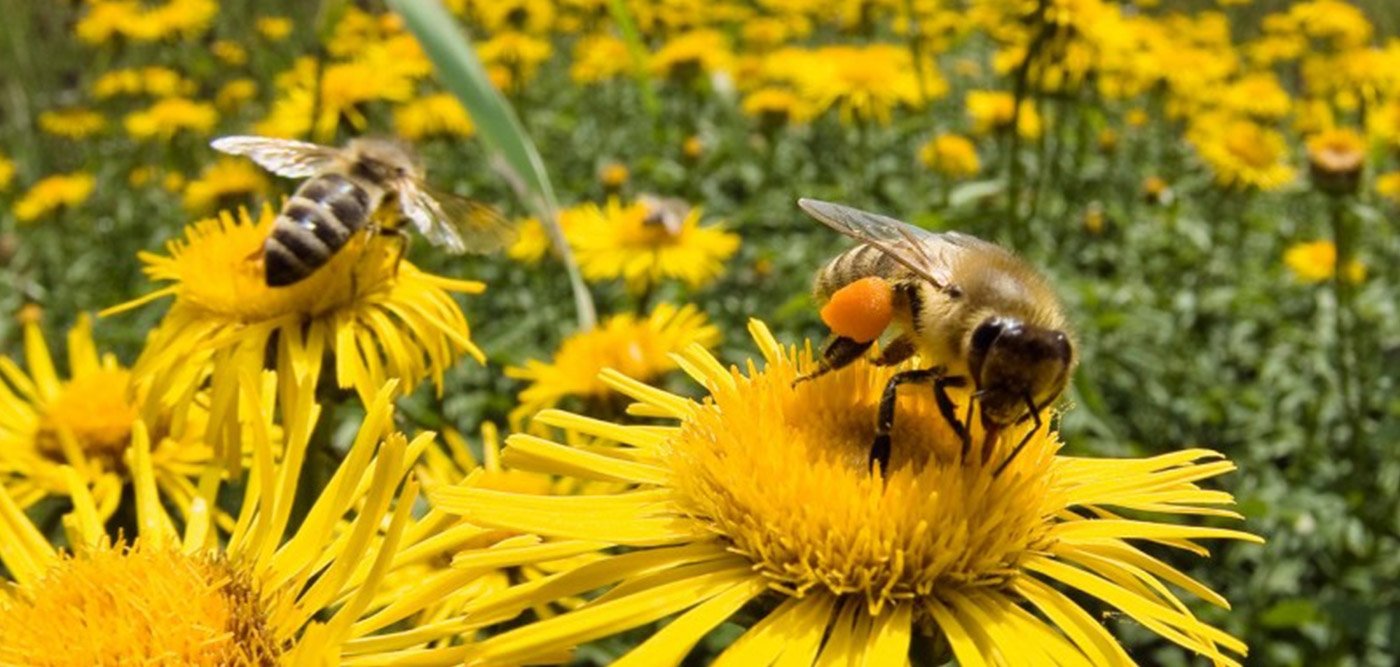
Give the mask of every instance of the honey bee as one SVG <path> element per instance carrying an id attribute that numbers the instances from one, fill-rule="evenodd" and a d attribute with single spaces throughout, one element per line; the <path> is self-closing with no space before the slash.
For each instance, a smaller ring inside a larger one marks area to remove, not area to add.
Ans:
<path id="1" fill-rule="evenodd" d="M 319 269 L 359 231 L 391 234 L 409 240 L 400 227 L 406 218 L 431 242 L 454 252 L 492 253 L 508 244 L 514 237 L 514 228 L 491 207 L 431 188 L 423 179 L 423 171 L 408 147 L 384 139 L 353 139 L 342 149 L 298 141 L 252 136 L 231 136 L 215 139 L 210 145 L 221 152 L 248 157 L 269 171 L 286 178 L 305 179 L 283 207 L 259 253 L 264 261 L 266 284 L 270 287 L 288 286 L 301 281 Z"/>
<path id="2" fill-rule="evenodd" d="M 691 213 L 691 205 L 683 199 L 672 197 L 664 197 L 648 194 L 641 194 L 638 199 L 645 207 L 646 213 L 643 222 L 648 225 L 658 225 L 664 228 L 669 235 L 675 236 L 681 233 L 686 217 Z"/>
<path id="3" fill-rule="evenodd" d="M 897 387 L 907 383 L 931 384 L 939 411 L 961 440 L 964 461 L 969 453 L 973 401 L 978 404 L 985 435 L 981 460 L 989 461 L 992 446 L 1006 427 L 1031 419 L 1035 425 L 993 472 L 999 476 L 1042 425 L 1041 413 L 1064 392 L 1077 361 L 1076 348 L 1060 303 L 1047 280 L 1011 252 L 995 244 L 959 232 L 931 232 L 891 218 L 827 202 L 801 198 L 798 205 L 814 219 L 862 243 L 830 260 L 815 277 L 814 291 L 834 336 L 824 349 L 818 368 L 798 382 L 844 367 L 863 355 L 892 323 L 898 326 L 898 333 L 874 363 L 893 366 L 915 356 L 940 362 L 936 367 L 899 372 L 887 382 L 879 407 L 876 434 L 870 453 L 871 464 L 888 468 Z M 966 386 L 970 379 L 973 389 L 965 417 L 960 422 L 947 388 Z"/>

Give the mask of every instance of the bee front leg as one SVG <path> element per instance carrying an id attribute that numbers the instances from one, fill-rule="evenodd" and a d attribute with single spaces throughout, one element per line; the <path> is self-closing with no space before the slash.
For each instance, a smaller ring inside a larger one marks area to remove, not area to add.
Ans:
<path id="1" fill-rule="evenodd" d="M 875 438 L 872 444 L 870 454 L 870 464 L 872 471 L 877 463 L 882 470 L 887 470 L 891 453 L 891 432 L 894 424 L 895 408 L 899 386 L 908 383 L 936 383 L 946 371 L 942 366 L 933 368 L 904 371 L 893 375 L 886 384 L 879 404 Z"/>
<path id="2" fill-rule="evenodd" d="M 861 343 L 850 338 L 837 336 L 824 349 L 817 370 L 795 379 L 791 385 L 795 386 L 802 382 L 812 380 L 829 372 L 845 367 L 859 358 L 872 346 L 874 341 Z"/>

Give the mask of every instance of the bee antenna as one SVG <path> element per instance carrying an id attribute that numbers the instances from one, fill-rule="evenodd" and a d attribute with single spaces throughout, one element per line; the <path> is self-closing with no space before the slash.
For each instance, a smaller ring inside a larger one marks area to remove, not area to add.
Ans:
<path id="1" fill-rule="evenodd" d="M 1034 423 L 1032 428 L 1020 441 L 1008 456 L 997 468 L 993 473 L 993 479 L 997 478 L 1009 465 L 1016 457 L 1040 428 L 1043 423 L 1039 413 L 1039 407 L 1035 405 L 1034 401 L 1030 394 L 1026 393 L 1022 397 L 1029 410 L 1029 414 Z"/>

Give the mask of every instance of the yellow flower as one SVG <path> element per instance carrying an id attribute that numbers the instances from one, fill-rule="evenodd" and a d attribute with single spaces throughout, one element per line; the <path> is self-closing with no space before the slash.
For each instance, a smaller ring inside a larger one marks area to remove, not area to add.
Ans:
<path id="1" fill-rule="evenodd" d="M 292 69 L 279 76 L 277 83 L 280 93 L 266 117 L 254 126 L 256 134 L 279 137 L 301 137 L 311 132 L 318 141 L 330 141 L 343 117 L 357 131 L 367 127 L 368 121 L 360 107 L 371 101 L 406 102 L 413 97 L 414 81 L 425 73 L 416 57 L 394 53 L 384 43 L 367 47 L 355 60 L 327 65 L 323 70 L 318 89 L 316 61 L 308 57 L 298 59 Z M 320 111 L 313 124 L 312 114 L 320 90 Z"/>
<path id="2" fill-rule="evenodd" d="M 686 32 L 669 39 L 650 59 L 648 64 L 653 74 L 681 83 L 692 83 L 700 76 L 730 69 L 733 57 L 728 42 L 723 33 L 713 30 L 703 29 Z"/>
<path id="3" fill-rule="evenodd" d="M 34 221 L 64 207 L 73 208 L 85 202 L 93 192 L 95 185 L 94 177 L 81 171 L 68 174 L 58 174 L 47 177 L 34 184 L 15 204 L 13 209 L 16 219 L 22 222 Z"/>
<path id="4" fill-rule="evenodd" d="M 466 110 L 452 93 L 438 93 L 413 100 L 399 107 L 394 110 L 394 124 L 399 135 L 406 139 L 415 141 L 434 136 L 451 136 L 467 138 L 475 135 L 475 127 Z"/>
<path id="5" fill-rule="evenodd" d="M 742 109 L 745 114 L 758 119 L 764 127 L 780 127 L 793 123 L 805 122 L 811 115 L 807 105 L 797 94 L 785 88 L 773 87 L 764 87 L 747 94 L 742 103 Z"/>
<path id="6" fill-rule="evenodd" d="M 195 213 L 205 213 L 217 208 L 231 208 L 242 199 L 252 195 L 265 193 L 270 184 L 263 170 L 246 160 L 225 157 L 206 166 L 199 177 L 188 184 L 185 189 L 183 203 L 186 210 Z"/>
<path id="7" fill-rule="evenodd" d="M 539 262 L 551 248 L 551 242 L 543 225 L 537 218 L 531 217 L 519 222 L 516 227 L 517 231 L 517 237 L 515 241 L 507 251 L 507 255 L 512 259 L 527 264 L 534 264 Z"/>
<path id="8" fill-rule="evenodd" d="M 1349 194 L 1355 192 L 1360 184 L 1360 178 L 1365 159 L 1366 142 L 1359 133 L 1347 128 L 1337 128 L 1321 132 L 1308 138 L 1306 145 L 1313 182 L 1322 191 L 1331 194 Z"/>
<path id="9" fill-rule="evenodd" d="M 255 80 L 248 78 L 233 79 L 220 87 L 215 97 L 215 104 L 221 110 L 227 112 L 236 110 L 246 102 L 257 97 L 258 85 Z"/>
<path id="10" fill-rule="evenodd" d="M 1400 204 L 1400 171 L 1392 171 L 1376 176 L 1375 187 L 1377 194 L 1389 200 L 1393 203 Z M 4 188 L 5 179 L 3 173 L 3 165 L 0 165 L 0 191 Z"/>
<path id="11" fill-rule="evenodd" d="M 978 134 L 1007 131 L 1011 126 L 1015 109 L 1014 97 L 1011 93 L 992 91 L 969 91 L 965 98 L 967 112 L 974 125 L 974 132 Z M 1039 136 L 1041 131 L 1041 122 L 1038 114 L 1029 100 L 1022 100 L 1016 127 L 1023 138 L 1033 139 Z"/>
<path id="12" fill-rule="evenodd" d="M 969 178 L 976 175 L 980 170 L 980 163 L 975 145 L 964 136 L 953 134 L 940 134 L 923 146 L 919 152 L 919 158 L 925 166 L 946 176 L 954 178 Z"/>
<path id="13" fill-rule="evenodd" d="M 166 98 L 158 101 L 146 110 L 132 113 L 126 116 L 124 123 L 128 134 L 137 139 L 159 138 L 168 141 L 178 132 L 186 130 L 199 136 L 206 136 L 212 132 L 219 119 L 218 114 L 213 105 L 184 98 Z"/>
<path id="14" fill-rule="evenodd" d="M 290 412 L 286 429 L 291 436 L 283 465 L 274 467 L 269 425 L 255 381 L 239 387 L 245 408 L 230 417 L 245 421 L 257 470 L 244 477 L 239 523 L 225 543 L 211 523 L 221 477 L 206 474 L 197 488 L 197 500 L 180 534 L 156 494 L 149 442 L 138 432 L 130 455 L 138 532 L 130 543 L 111 544 L 86 488 L 73 485 L 73 512 L 64 517 L 72 552 L 55 550 L 4 490 L 0 490 L 0 558 L 12 579 L 0 608 L 0 663 L 17 664 L 70 664 L 291 665 L 340 664 L 358 659 L 376 663 L 400 662 L 407 653 L 426 659 L 417 649 L 424 642 L 473 628 L 463 620 L 408 632 L 384 631 L 393 621 L 422 609 L 428 601 L 404 599 L 392 611 L 374 601 L 384 581 L 399 567 L 395 557 L 416 545 L 405 537 L 419 485 L 404 479 L 418 455 L 433 442 L 430 434 L 412 440 L 392 432 L 391 387 L 377 393 L 338 472 L 320 492 L 309 514 L 294 531 L 287 528 L 318 405 L 309 402 Z M 463 647 L 435 650 L 430 664 L 461 663 Z"/>
<path id="15" fill-rule="evenodd" d="M 643 201 L 637 201 L 625 206 L 616 199 L 610 199 L 605 207 L 588 204 L 562 212 L 561 217 L 583 275 L 591 281 L 623 279 L 632 291 L 641 292 L 665 279 L 678 279 L 693 289 L 701 287 L 716 279 L 724 271 L 724 263 L 739 247 L 739 237 L 716 226 L 700 227 L 700 210 L 692 207 L 675 230 L 649 219 L 649 208 Z"/>
<path id="16" fill-rule="evenodd" d="M 1331 280 L 1335 276 L 1337 260 L 1336 246 L 1330 241 L 1320 239 L 1319 241 L 1295 243 L 1285 251 L 1283 259 L 1285 264 L 1302 283 L 1317 283 Z M 1358 283 L 1365 281 L 1366 269 L 1360 260 L 1354 259 L 1347 264 L 1346 277 L 1349 282 Z"/>
<path id="17" fill-rule="evenodd" d="M 38 118 L 38 123 L 41 130 L 52 135 L 76 139 L 82 139 L 100 132 L 106 126 L 106 119 L 102 114 L 94 110 L 85 108 L 70 108 L 61 110 L 50 110 L 41 112 Z"/>
<path id="18" fill-rule="evenodd" d="M 799 90 L 812 105 L 814 115 L 833 107 L 837 108 L 841 122 L 874 122 L 884 125 L 891 123 L 893 110 L 900 107 L 919 108 L 924 103 L 918 78 L 907 48 L 886 44 L 874 44 L 865 46 L 831 46 L 820 49 L 813 54 L 807 70 L 798 77 Z M 925 84 L 925 92 L 930 98 L 942 96 L 948 87 L 937 75 L 932 63 L 925 63 L 929 79 Z"/>
<path id="19" fill-rule="evenodd" d="M 1292 100 L 1272 72 L 1263 72 L 1248 75 L 1231 84 L 1224 90 L 1222 102 L 1226 109 L 1262 120 L 1276 120 L 1288 115 Z"/>
<path id="20" fill-rule="evenodd" d="M 1223 122 L 1202 122 L 1192 139 L 1201 157 L 1214 171 L 1216 182 L 1224 187 L 1243 188 L 1253 187 L 1266 191 L 1276 190 L 1290 183 L 1294 177 L 1294 171 L 1287 163 L 1287 148 L 1284 138 L 1277 131 L 1265 128 L 1253 122 L 1239 120 Z"/>
<path id="21" fill-rule="evenodd" d="M 13 162 L 2 154 L 0 154 L 0 192 L 7 190 L 14 178 L 16 169 Z"/>
<path id="22" fill-rule="evenodd" d="M 49 497 L 69 497 L 71 483 L 89 489 L 99 518 L 105 521 L 119 508 L 124 486 L 132 480 L 126 458 L 136 436 L 151 442 L 150 463 L 160 497 L 188 514 L 197 497 L 191 481 L 212 458 L 212 450 L 198 438 L 208 416 L 195 404 L 186 414 L 141 414 L 131 394 L 131 374 L 111 353 L 100 354 L 93 341 L 91 322 L 84 315 L 67 335 L 68 379 L 60 378 L 34 312 L 22 314 L 27 374 L 7 360 L 0 360 L 0 464 L 0 484 L 22 509 Z"/>
<path id="23" fill-rule="evenodd" d="M 486 2 L 477 2 L 473 3 L 477 17 L 488 33 L 521 32 L 536 34 L 548 33 L 556 15 L 554 3 L 549 0 L 491 0 Z"/>
<path id="24" fill-rule="evenodd" d="M 595 329 L 574 334 L 563 342 L 549 363 L 529 359 L 523 367 L 510 367 L 505 370 L 507 376 L 528 381 L 530 385 L 520 393 L 519 405 L 512 413 L 512 420 L 529 418 L 541 410 L 554 407 L 567 397 L 581 398 L 597 406 L 607 406 L 609 402 L 620 398 L 609 385 L 599 380 L 598 374 L 607 368 L 615 369 L 637 379 L 654 380 L 677 367 L 673 356 L 694 343 L 709 348 L 719 342 L 719 332 L 695 306 L 689 304 L 679 308 L 662 302 L 645 319 L 624 313 L 609 318 Z"/>
<path id="25" fill-rule="evenodd" d="M 601 166 L 599 170 L 598 177 L 599 182 L 606 191 L 615 192 L 621 189 L 627 182 L 630 176 L 630 172 L 626 165 L 616 162 L 608 162 Z"/>
<path id="26" fill-rule="evenodd" d="M 596 83 L 616 78 L 628 72 L 631 67 L 631 54 L 624 42 L 607 34 L 595 34 L 580 39 L 574 47 L 573 62 L 570 69 L 570 75 L 574 82 L 582 84 Z"/>
<path id="27" fill-rule="evenodd" d="M 521 32 L 505 32 L 496 35 L 479 45 L 478 53 L 483 63 L 489 66 L 503 67 L 511 73 L 511 87 L 519 87 L 533 78 L 540 64 L 548 60 L 553 55 L 553 48 L 548 41 Z"/>
<path id="28" fill-rule="evenodd" d="M 211 53 L 223 63 L 230 66 L 238 67 L 246 64 L 248 59 L 247 51 L 239 44 L 231 40 L 218 40 L 209 46 Z"/>
<path id="29" fill-rule="evenodd" d="M 794 379 L 815 366 L 810 353 L 779 346 L 763 324 L 750 325 L 767 364 L 728 368 L 696 345 L 681 355 L 682 367 L 707 390 L 703 400 L 684 398 L 610 371 L 604 381 L 639 402 L 628 412 L 669 421 L 627 426 L 551 410 L 535 421 L 616 443 L 573 448 L 540 438 L 513 438 L 503 456 L 521 470 L 633 484 L 629 490 L 597 496 L 543 497 L 458 486 L 429 494 L 435 507 L 486 527 L 527 531 L 559 541 L 587 540 L 615 547 L 603 560 L 555 576 L 547 590 L 527 584 L 473 601 L 463 609 L 469 617 L 510 618 L 529 606 L 606 586 L 607 592 L 575 611 L 521 625 L 468 647 L 468 663 L 522 664 L 674 615 L 675 619 L 614 664 L 676 665 L 701 638 L 746 607 L 761 616 L 719 659 L 737 664 L 903 664 L 914 639 L 947 644 L 960 664 L 1060 662 L 1127 666 L 1134 661 L 1083 605 L 1092 598 L 1183 647 L 1226 665 L 1247 650 L 1241 641 L 1199 620 L 1164 582 L 1224 608 L 1229 604 L 1211 590 L 1148 552 L 1154 541 L 1206 555 L 1194 540 L 1216 538 L 1261 542 L 1250 533 L 1181 522 L 1190 515 L 1235 518 L 1231 495 L 1196 484 L 1235 469 L 1216 452 L 1193 449 L 1145 459 L 1097 459 L 1062 456 L 1054 432 L 1022 423 L 990 450 L 974 446 L 967 455 L 926 389 L 904 394 L 893 435 L 894 457 L 888 473 L 870 471 L 868 457 L 881 391 L 897 369 L 864 361 L 794 388 Z M 1025 447 L 1000 475 L 1010 447 L 1028 435 Z M 974 442 L 983 435 L 973 419 Z"/>
<path id="30" fill-rule="evenodd" d="M 146 94 L 156 97 L 168 97 L 192 94 L 196 87 L 194 83 L 184 78 L 176 71 L 162 67 L 147 67 L 138 69 L 120 69 L 107 72 L 100 76 L 93 84 L 91 89 L 94 96 L 100 100 L 122 95 L 131 96 Z"/>
<path id="31" fill-rule="evenodd" d="M 242 210 L 237 217 L 226 212 L 187 227 L 183 239 L 169 242 L 166 255 L 140 254 L 148 277 L 173 284 L 106 311 L 104 315 L 127 310 L 170 295 L 176 299 L 159 325 L 149 334 L 147 346 L 133 368 L 139 388 L 152 387 L 151 399 L 161 405 L 177 405 L 212 377 L 212 414 L 224 415 L 242 376 L 262 370 L 265 357 L 273 360 L 281 382 L 277 395 L 286 407 L 317 387 L 326 355 L 333 357 L 333 374 L 339 388 L 354 388 L 365 401 L 390 378 L 398 378 L 401 390 L 412 391 L 421 380 L 431 377 L 440 392 L 445 371 L 465 353 L 484 363 L 484 356 L 471 340 L 468 322 L 450 293 L 476 294 L 484 290 L 484 284 L 429 275 L 401 257 L 401 243 L 389 237 L 356 234 L 327 264 L 293 286 L 268 288 L 260 252 L 277 215 L 266 205 L 255 219 Z M 217 448 L 237 447 L 225 431 L 208 435 Z M 212 420 L 210 428 L 229 428 L 229 423 Z"/>
<path id="32" fill-rule="evenodd" d="M 91 44 L 102 44 L 119 37 L 139 41 L 155 41 L 178 35 L 190 38 L 200 35 L 207 31 L 218 11 L 218 4 L 212 0 L 168 0 L 163 4 L 148 6 L 133 0 L 91 0 L 87 4 L 87 11 L 75 27 L 75 33 L 81 41 Z"/>
<path id="33" fill-rule="evenodd" d="M 293 20 L 284 16 L 262 16 L 255 19 L 255 29 L 267 40 L 273 42 L 279 42 L 287 38 L 291 33 L 294 27 Z"/>

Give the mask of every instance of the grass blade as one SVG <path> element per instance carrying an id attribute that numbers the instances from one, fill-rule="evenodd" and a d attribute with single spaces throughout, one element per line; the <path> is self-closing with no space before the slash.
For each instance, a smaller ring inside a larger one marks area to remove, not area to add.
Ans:
<path id="1" fill-rule="evenodd" d="M 492 85 L 467 35 L 459 28 L 456 20 L 438 0 L 389 0 L 388 4 L 400 15 L 434 64 L 441 83 L 463 103 L 478 129 L 478 135 L 494 158 L 492 162 L 505 168 L 507 178 L 544 224 L 557 254 L 566 267 L 574 293 L 580 328 L 591 329 L 597 320 L 592 301 L 558 222 L 558 204 L 542 158 L 510 106 Z"/>

